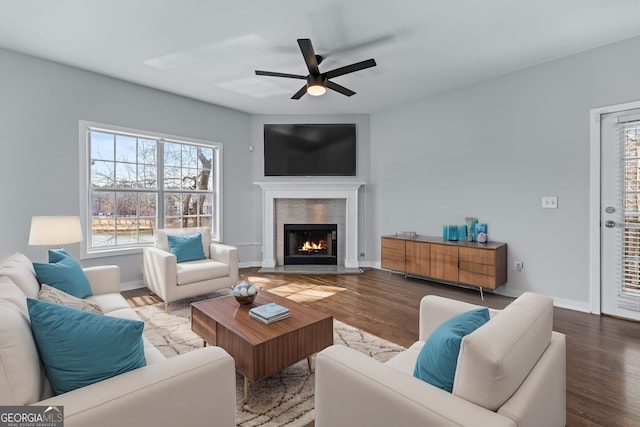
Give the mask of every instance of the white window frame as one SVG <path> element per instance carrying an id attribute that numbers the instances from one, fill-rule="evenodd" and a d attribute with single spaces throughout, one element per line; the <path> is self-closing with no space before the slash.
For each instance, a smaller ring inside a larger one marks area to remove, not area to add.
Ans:
<path id="1" fill-rule="evenodd" d="M 211 237 L 213 241 L 222 242 L 222 205 L 223 201 L 222 188 L 223 173 L 222 168 L 223 160 L 223 144 L 219 142 L 208 141 L 143 130 L 129 128 L 88 121 L 79 120 L 79 185 L 80 189 L 79 200 L 79 209 L 84 239 L 80 246 L 80 258 L 84 259 L 141 253 L 144 246 L 152 246 L 152 243 L 146 244 L 141 243 L 135 246 L 95 248 L 91 247 L 91 207 L 90 169 L 89 164 L 91 155 L 88 142 L 88 135 L 91 130 L 102 130 L 109 132 L 128 134 L 141 137 L 145 137 L 179 143 L 183 143 L 206 146 L 214 149 L 213 167 L 215 175 L 213 179 L 213 188 L 214 206 L 211 230 Z M 163 228 L 164 224 L 159 224 L 160 219 L 164 219 L 164 215 L 159 214 L 160 210 L 164 208 L 164 192 L 177 192 L 173 190 L 166 190 L 160 186 L 157 190 L 157 211 L 156 224 L 157 228 Z M 159 159 L 158 174 L 162 172 L 162 159 Z"/>

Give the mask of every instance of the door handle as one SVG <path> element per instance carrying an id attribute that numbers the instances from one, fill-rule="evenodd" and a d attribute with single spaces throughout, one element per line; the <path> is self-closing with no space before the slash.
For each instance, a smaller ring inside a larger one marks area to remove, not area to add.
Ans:
<path id="1" fill-rule="evenodd" d="M 616 225 L 615 221 L 609 220 L 608 219 L 605 223 L 605 226 L 608 228 L 612 228 L 616 226 Z"/>

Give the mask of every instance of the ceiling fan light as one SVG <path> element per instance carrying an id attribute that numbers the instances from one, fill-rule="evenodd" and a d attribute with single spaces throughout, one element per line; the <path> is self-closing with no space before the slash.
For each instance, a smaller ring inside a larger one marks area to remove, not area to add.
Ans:
<path id="1" fill-rule="evenodd" d="M 307 87 L 307 92 L 309 95 L 316 96 L 320 96 L 326 93 L 326 89 L 324 85 L 320 84 L 309 84 Z"/>

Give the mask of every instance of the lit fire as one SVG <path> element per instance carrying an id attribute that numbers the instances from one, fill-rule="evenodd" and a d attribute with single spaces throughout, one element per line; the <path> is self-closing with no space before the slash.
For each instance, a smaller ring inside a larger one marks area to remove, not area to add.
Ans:
<path id="1" fill-rule="evenodd" d="M 312 242 L 306 241 L 303 245 L 299 250 L 302 251 L 324 250 L 328 247 L 326 241 L 321 241 L 317 243 L 316 242 Z"/>

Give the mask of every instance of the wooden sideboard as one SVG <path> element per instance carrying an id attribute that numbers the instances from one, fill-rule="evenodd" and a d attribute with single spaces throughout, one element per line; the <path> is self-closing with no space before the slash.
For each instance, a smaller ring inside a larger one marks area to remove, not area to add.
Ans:
<path id="1" fill-rule="evenodd" d="M 413 237 L 397 236 L 381 236 L 381 268 L 404 273 L 408 276 L 415 276 L 448 283 L 460 284 L 478 287 L 482 295 L 483 289 L 495 289 L 507 282 L 507 243 L 493 242 L 483 243 L 460 241 L 447 241 L 440 237 L 418 235 Z"/>

